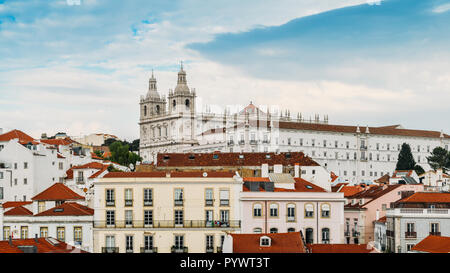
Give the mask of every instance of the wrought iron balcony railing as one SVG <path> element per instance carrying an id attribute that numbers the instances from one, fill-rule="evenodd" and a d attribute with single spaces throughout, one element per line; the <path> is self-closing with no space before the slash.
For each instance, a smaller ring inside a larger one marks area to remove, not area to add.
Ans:
<path id="1" fill-rule="evenodd" d="M 220 206 L 229 206 L 229 199 L 221 199 L 220 202 Z"/>
<path id="2" fill-rule="evenodd" d="M 157 220 L 149 221 L 137 220 L 133 220 L 130 225 L 126 225 L 131 222 L 123 221 L 108 222 L 104 221 L 94 221 L 94 228 L 241 228 L 241 220 L 217 221 L 193 220 L 176 221 L 174 220 Z"/>
<path id="3" fill-rule="evenodd" d="M 213 206 L 214 202 L 214 199 L 206 199 L 205 202 L 205 206 Z"/>
<path id="4" fill-rule="evenodd" d="M 156 247 L 141 247 L 140 250 L 141 253 L 158 253 L 158 248 Z"/>
<path id="5" fill-rule="evenodd" d="M 131 199 L 125 199 L 124 204 L 125 202 L 125 206 L 133 206 L 133 200 Z"/>
<path id="6" fill-rule="evenodd" d="M 184 246 L 172 246 L 171 248 L 171 252 L 174 253 L 188 253 L 188 247 Z"/>
<path id="7" fill-rule="evenodd" d="M 115 206 L 115 200 L 106 200 L 106 206 Z"/>
<path id="8" fill-rule="evenodd" d="M 85 182 L 84 177 L 77 177 L 76 180 L 76 184 L 85 184 Z"/>
<path id="9" fill-rule="evenodd" d="M 410 231 L 412 232 L 405 232 L 405 238 L 407 238 L 412 239 L 417 238 L 417 233 L 415 232 Z"/>
<path id="10" fill-rule="evenodd" d="M 144 199 L 144 206 L 153 206 L 153 200 L 149 199 Z"/>
<path id="11" fill-rule="evenodd" d="M 206 249 L 206 253 L 214 253 L 214 247 L 212 246 L 207 246 Z"/>
<path id="12" fill-rule="evenodd" d="M 177 206 L 183 206 L 183 199 L 175 199 L 174 201 L 174 205 Z"/>
<path id="13" fill-rule="evenodd" d="M 119 248 L 117 247 L 102 247 L 102 253 L 117 253 L 119 252 Z"/>

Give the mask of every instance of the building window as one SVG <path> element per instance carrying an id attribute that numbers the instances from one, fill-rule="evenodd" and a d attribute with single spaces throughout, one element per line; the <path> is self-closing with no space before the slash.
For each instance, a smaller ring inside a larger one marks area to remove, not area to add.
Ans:
<path id="1" fill-rule="evenodd" d="M 175 206 L 183 206 L 183 189 L 179 188 L 175 189 L 175 197 L 174 202 Z"/>
<path id="2" fill-rule="evenodd" d="M 3 240 L 8 240 L 11 235 L 10 228 L 9 226 L 4 226 L 3 229 Z"/>
<path id="3" fill-rule="evenodd" d="M 59 164 L 58 168 L 59 166 L 59 170 L 63 170 L 63 162 L 59 162 L 58 166 Z"/>
<path id="4" fill-rule="evenodd" d="M 115 204 L 115 194 L 114 189 L 107 189 L 106 192 L 106 206 L 114 206 Z"/>
<path id="5" fill-rule="evenodd" d="M 253 233 L 262 233 L 262 229 L 260 228 L 254 228 L 253 231 Z"/>
<path id="6" fill-rule="evenodd" d="M 47 238 L 48 236 L 48 227 L 40 227 L 40 238 Z"/>
<path id="7" fill-rule="evenodd" d="M 406 244 L 407 253 L 408 251 L 409 253 L 414 246 L 414 244 Z"/>
<path id="8" fill-rule="evenodd" d="M 253 208 L 253 216 L 256 217 L 261 217 L 262 215 L 262 205 L 260 204 L 255 204 Z"/>
<path id="9" fill-rule="evenodd" d="M 220 205 L 223 206 L 229 206 L 229 190 L 220 190 Z"/>
<path id="10" fill-rule="evenodd" d="M 75 245 L 82 245 L 82 227 L 74 227 L 74 239 Z"/>
<path id="11" fill-rule="evenodd" d="M 108 235 L 110 236 L 106 236 L 106 252 L 116 252 L 115 241 L 115 236 Z"/>
<path id="12" fill-rule="evenodd" d="M 153 210 L 144 210 L 144 225 L 153 225 Z M 180 220 L 183 221 L 183 219 Z M 181 217 L 182 219 L 182 214 Z"/>
<path id="13" fill-rule="evenodd" d="M 125 206 L 132 206 L 133 204 L 133 196 L 132 189 L 125 189 L 125 197 L 124 195 L 125 199 Z"/>
<path id="14" fill-rule="evenodd" d="M 227 225 L 229 222 L 229 210 L 220 210 L 220 220 L 222 224 Z"/>
<path id="15" fill-rule="evenodd" d="M 110 211 L 106 211 L 106 225 L 115 225 L 115 211 L 114 211 L 108 210 Z"/>
<path id="16" fill-rule="evenodd" d="M 323 244 L 327 244 L 330 243 L 330 232 L 329 228 L 323 228 L 322 231 L 322 242 Z"/>
<path id="17" fill-rule="evenodd" d="M 148 189 L 144 189 L 144 206 L 151 206 L 153 205 L 152 198 L 152 189 L 146 188 Z"/>
<path id="18" fill-rule="evenodd" d="M 152 235 L 144 235 L 144 250 L 153 250 L 154 246 L 153 237 Z"/>
<path id="19" fill-rule="evenodd" d="M 205 192 L 205 206 L 213 206 L 213 189 L 206 189 Z"/>
<path id="20" fill-rule="evenodd" d="M 22 226 L 21 229 L 21 237 L 19 238 L 24 239 L 28 239 L 28 227 L 26 226 Z"/>
<path id="21" fill-rule="evenodd" d="M 276 228 L 271 228 L 270 231 L 270 233 L 278 233 L 278 229 Z"/>
<path id="22" fill-rule="evenodd" d="M 126 238 L 126 252 L 128 253 L 132 253 L 133 251 L 133 236 L 129 235 L 127 235 Z"/>
<path id="23" fill-rule="evenodd" d="M 295 204 L 288 204 L 287 207 L 287 220 L 288 222 L 292 222 L 295 221 Z"/>
<path id="24" fill-rule="evenodd" d="M 38 213 L 40 213 L 46 210 L 46 206 L 45 201 L 39 201 L 38 204 Z"/>
<path id="25" fill-rule="evenodd" d="M 270 216 L 273 217 L 277 217 L 278 215 L 278 205 L 276 204 L 270 204 Z"/>
<path id="26" fill-rule="evenodd" d="M 431 223 L 430 228 L 430 233 L 433 235 L 440 235 L 439 227 L 439 223 Z"/>
<path id="27" fill-rule="evenodd" d="M 305 207 L 305 218 L 313 218 L 314 216 L 314 208 L 312 204 L 306 204 Z"/>
<path id="28" fill-rule="evenodd" d="M 270 237 L 264 236 L 262 238 L 261 236 L 260 242 L 260 246 L 269 246 L 271 245 L 271 241 Z M 272 232 L 275 233 L 277 232 Z"/>
<path id="29" fill-rule="evenodd" d="M 207 253 L 211 253 L 214 252 L 214 236 L 212 235 L 206 235 L 206 251 Z"/>
<path id="30" fill-rule="evenodd" d="M 133 223 L 133 211 L 131 210 L 126 210 L 125 213 L 125 225 L 132 225 Z"/>
<path id="31" fill-rule="evenodd" d="M 175 225 L 183 225 L 183 210 L 175 210 Z"/>
<path id="32" fill-rule="evenodd" d="M 330 216 L 330 205 L 328 204 L 322 204 L 321 207 L 321 216 L 324 218 L 329 218 Z"/>
<path id="33" fill-rule="evenodd" d="M 24 169 L 28 169 L 28 163 L 26 162 L 24 162 Z"/>
<path id="34" fill-rule="evenodd" d="M 57 239 L 60 241 L 65 242 L 65 227 L 57 227 Z"/>
<path id="35" fill-rule="evenodd" d="M 287 230 L 288 234 L 290 232 L 295 232 L 295 228 L 288 228 Z"/>
<path id="36" fill-rule="evenodd" d="M 176 249 L 182 249 L 184 246 L 184 236 L 182 235 L 175 235 L 174 241 L 174 245 Z"/>

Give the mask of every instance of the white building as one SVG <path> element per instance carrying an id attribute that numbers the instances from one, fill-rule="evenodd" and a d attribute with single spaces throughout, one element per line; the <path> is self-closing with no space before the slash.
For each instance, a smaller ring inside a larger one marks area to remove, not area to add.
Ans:
<path id="1" fill-rule="evenodd" d="M 104 144 L 107 139 L 111 139 L 120 140 L 117 136 L 109 134 L 101 133 L 93 133 L 95 134 L 84 135 L 86 136 L 74 137 L 76 136 L 72 137 L 76 142 L 86 145 L 95 146 L 100 146 Z"/>
<path id="2" fill-rule="evenodd" d="M 377 127 L 334 125 L 329 124 L 327 115 L 322 121 L 317 114 L 314 119 L 304 119 L 300 113 L 295 117 L 288 111 L 283 112 L 276 107 L 267 107 L 263 110 L 251 104 L 233 115 L 227 106 L 220 114 L 212 113 L 207 106 L 199 112 L 196 102 L 196 91 L 187 87 L 186 73 L 181 66 L 175 91 L 170 90 L 167 100 L 158 93 L 154 76 L 150 77 L 148 93 L 140 99 L 140 154 L 146 162 L 155 162 L 157 153 L 184 152 L 193 152 L 204 153 L 216 151 L 227 152 L 287 152 L 302 151 L 330 171 L 334 172 L 338 177 L 351 183 L 370 182 L 394 170 L 402 143 L 410 144 L 415 161 L 426 170 L 430 169 L 426 158 L 434 148 L 439 146 L 448 149 L 450 142 L 450 136 L 442 132 L 406 129 L 399 125 Z"/>
<path id="3" fill-rule="evenodd" d="M 3 240 L 8 240 L 9 236 L 16 238 L 24 239 L 37 237 L 42 238 L 52 237 L 80 248 L 91 253 L 93 249 L 93 220 L 94 210 L 86 206 L 84 198 L 68 188 L 61 183 L 56 183 L 32 198 L 32 202 L 5 202 L 0 210 L 0 220 Z"/>

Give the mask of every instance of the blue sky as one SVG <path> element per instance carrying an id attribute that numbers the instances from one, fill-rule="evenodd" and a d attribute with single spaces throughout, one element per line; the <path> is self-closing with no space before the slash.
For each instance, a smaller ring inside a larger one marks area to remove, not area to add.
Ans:
<path id="1" fill-rule="evenodd" d="M 143 1 L 80 0 L 78 5 L 76 0 L 0 0 L 0 115 L 7 118 L 2 120 L 0 128 L 21 129 L 38 138 L 43 131 L 50 135 L 62 130 L 74 135 L 98 132 L 112 133 L 128 139 L 138 138 L 138 100 L 146 92 L 151 69 L 155 70 L 160 93 L 165 94 L 175 86 L 179 61 L 184 60 L 189 85 L 196 88 L 200 103 L 216 106 L 237 104 L 244 105 L 251 101 L 261 105 L 276 104 L 292 113 L 301 112 L 305 117 L 328 114 L 331 123 L 373 125 L 401 124 L 408 128 L 443 130 L 450 133 L 450 125 L 442 122 L 442 117 L 449 116 L 450 86 L 450 1 L 438 0 L 350 0 L 222 1 L 181 0 L 177 1 Z"/>

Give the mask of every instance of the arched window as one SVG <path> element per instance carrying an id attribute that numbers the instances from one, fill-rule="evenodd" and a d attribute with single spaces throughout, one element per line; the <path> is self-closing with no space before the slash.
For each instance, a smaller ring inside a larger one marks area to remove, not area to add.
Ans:
<path id="1" fill-rule="evenodd" d="M 175 109 L 176 105 L 176 100 L 173 100 L 173 106 Z"/>
<path id="2" fill-rule="evenodd" d="M 161 127 L 158 127 L 158 133 L 159 135 L 157 136 L 161 137 Z"/>
<path id="3" fill-rule="evenodd" d="M 325 244 L 329 243 L 330 241 L 330 232 L 329 228 L 323 228 L 322 231 L 322 243 Z"/>
<path id="4" fill-rule="evenodd" d="M 287 232 L 295 232 L 295 228 L 288 228 Z"/>
<path id="5" fill-rule="evenodd" d="M 260 204 L 254 204 L 253 209 L 253 216 L 256 217 L 261 217 L 262 215 L 262 205 Z"/>
<path id="6" fill-rule="evenodd" d="M 314 216 L 314 206 L 311 204 L 306 204 L 305 207 L 305 218 L 313 218 Z"/>
<path id="7" fill-rule="evenodd" d="M 321 207 L 321 216 L 324 218 L 329 218 L 330 216 L 330 205 L 328 204 L 322 204 Z"/>
<path id="8" fill-rule="evenodd" d="M 278 229 L 276 228 L 271 228 L 270 231 L 270 233 L 278 233 Z"/>
<path id="9" fill-rule="evenodd" d="M 277 217 L 278 215 L 278 205 L 276 204 L 270 204 L 270 216 L 273 217 Z"/>
<path id="10" fill-rule="evenodd" d="M 189 99 L 186 99 L 185 101 L 185 105 L 188 110 L 190 107 L 190 103 Z"/>
<path id="11" fill-rule="evenodd" d="M 254 228 L 253 231 L 253 233 L 262 233 L 262 229 L 260 228 Z"/>
<path id="12" fill-rule="evenodd" d="M 287 221 L 295 221 L 295 204 L 288 204 L 287 207 Z"/>
<path id="13" fill-rule="evenodd" d="M 144 106 L 144 116 L 148 115 L 147 114 L 147 106 Z"/>
<path id="14" fill-rule="evenodd" d="M 159 114 L 160 112 L 160 106 L 158 105 L 156 105 L 156 113 Z"/>

